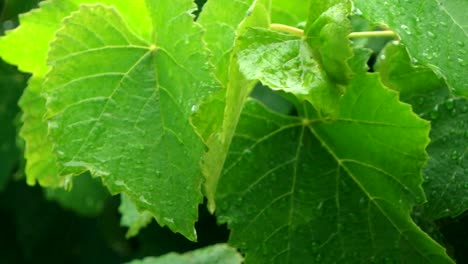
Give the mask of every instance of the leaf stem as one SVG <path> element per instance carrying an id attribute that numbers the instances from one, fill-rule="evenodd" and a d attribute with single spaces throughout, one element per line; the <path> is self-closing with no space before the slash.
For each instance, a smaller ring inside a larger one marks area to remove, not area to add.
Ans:
<path id="1" fill-rule="evenodd" d="M 394 32 L 390 30 L 385 30 L 383 31 L 377 31 L 357 32 L 353 32 L 348 35 L 349 38 L 361 38 L 380 37 L 391 37 L 396 38 L 397 34 Z M 279 31 L 296 35 L 302 37 L 304 36 L 304 31 L 298 28 L 293 27 L 281 24 L 271 24 L 270 27 L 271 30 Z"/>
<path id="2" fill-rule="evenodd" d="M 361 38 L 380 37 L 389 37 L 396 38 L 397 36 L 398 35 L 394 32 L 390 30 L 387 30 L 383 31 L 377 31 L 359 32 L 353 32 L 348 35 L 349 38 Z"/>
<path id="3" fill-rule="evenodd" d="M 281 24 L 270 24 L 270 29 L 272 30 L 284 32 L 289 33 L 302 37 L 304 36 L 304 31 L 300 29 L 293 27 Z"/>

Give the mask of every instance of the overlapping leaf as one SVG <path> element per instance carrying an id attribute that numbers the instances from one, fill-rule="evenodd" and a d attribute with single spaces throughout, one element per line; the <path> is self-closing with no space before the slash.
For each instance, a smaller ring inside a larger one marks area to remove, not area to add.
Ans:
<path id="1" fill-rule="evenodd" d="M 135 204 L 131 200 L 127 195 L 121 193 L 121 203 L 119 207 L 119 211 L 122 215 L 121 220 L 121 226 L 129 227 L 126 235 L 127 238 L 132 237 L 138 234 L 140 230 L 145 227 L 150 223 L 153 218 L 153 216 L 147 211 L 140 212 Z"/>
<path id="2" fill-rule="evenodd" d="M 221 263 L 226 264 L 241 264 L 243 259 L 241 255 L 234 249 L 226 245 L 222 244 L 218 244 L 183 254 L 170 253 L 159 257 L 149 257 L 142 260 L 135 260 L 127 264 L 217 264 Z"/>
<path id="3" fill-rule="evenodd" d="M 317 57 L 309 46 L 306 41 L 299 37 L 294 35 L 257 28 L 247 30 L 239 41 L 239 65 L 242 72 L 247 78 L 253 80 L 257 79 L 272 89 L 284 91 L 295 95 L 304 100 L 308 100 L 318 109 L 328 114 L 335 111 L 340 92 L 336 86 L 330 82 Z"/>
<path id="4" fill-rule="evenodd" d="M 465 15 L 468 5 L 466 1 L 441 1 L 431 0 L 422 2 L 412 1 L 376 1 L 354 0 L 355 6 L 360 9 L 364 16 L 374 21 L 388 26 L 398 34 L 407 47 L 411 56 L 420 64 L 427 66 L 446 79 L 447 83 L 457 94 L 467 96 L 468 94 L 468 75 L 465 74 L 468 64 L 468 51 L 467 53 L 468 42 L 467 19 Z"/>
<path id="5" fill-rule="evenodd" d="M 145 39 L 133 32 L 117 9 L 100 5 L 85 5 L 63 22 L 64 27 L 58 32 L 49 52 L 49 63 L 52 67 L 43 86 L 46 94 L 50 135 L 54 142 L 54 149 L 57 154 L 61 177 L 76 175 L 88 170 L 95 176 L 103 177 L 103 181 L 113 193 L 125 192 L 140 209 L 149 211 L 161 225 L 165 225 L 193 240 L 197 238 L 193 225 L 197 218 L 198 203 L 202 200 L 201 189 L 202 177 L 199 167 L 199 159 L 203 152 L 203 144 L 189 122 L 193 106 L 215 90 L 216 84 L 207 67 L 199 67 L 205 64 L 208 58 L 201 39 L 201 29 L 193 23 L 193 18 L 189 11 L 193 9 L 193 2 L 186 0 L 175 5 L 170 1 L 148 1 L 149 16 L 152 20 L 153 30 L 151 39 Z"/>
<path id="6" fill-rule="evenodd" d="M 246 79 L 239 71 L 236 53 L 236 40 L 249 26 L 268 27 L 271 0 L 245 0 L 243 1 L 209 1 L 204 7 L 199 19 L 202 26 L 206 29 L 205 40 L 213 55 L 211 59 L 215 67 L 216 74 L 224 88 L 199 107 L 194 108 L 197 112 L 193 119 L 195 126 L 204 139 L 208 147 L 208 152 L 204 155 L 202 165 L 203 171 L 206 178 L 205 185 L 205 194 L 208 199 L 208 207 L 213 212 L 215 208 L 215 202 L 214 198 L 220 174 L 245 100 L 253 87 L 254 82 Z M 223 11 L 229 9 L 228 13 Z"/>
<path id="7" fill-rule="evenodd" d="M 98 3 L 111 4 L 124 11 L 123 16 L 128 19 L 130 26 L 135 29 L 143 35 L 148 36 L 150 27 L 149 17 L 141 14 L 141 10 L 145 10 L 145 0 L 127 1 L 99 0 L 49 0 L 39 3 L 40 9 L 36 9 L 26 14 L 20 16 L 20 26 L 14 30 L 7 33 L 8 34 L 0 39 L 0 56 L 10 63 L 18 65 L 19 69 L 23 71 L 33 73 L 37 77 L 43 76 L 48 70 L 46 63 L 47 53 L 49 49 L 49 44 L 53 40 L 55 32 L 62 26 L 61 21 L 73 11 L 78 9 L 79 4 L 90 3 Z M 132 9 L 127 8 L 130 1 L 132 5 Z"/>
<path id="8" fill-rule="evenodd" d="M 455 217 L 468 209 L 468 176 L 466 172 L 468 165 L 466 154 L 468 147 L 467 133 L 468 119 L 468 101 L 464 98 L 454 98 L 442 81 L 435 74 L 425 67 L 418 67 L 411 65 L 411 61 L 403 45 L 391 43 L 381 52 L 375 69 L 380 72 L 384 81 L 388 86 L 400 91 L 401 99 L 412 104 L 415 111 L 423 117 L 431 121 L 431 142 L 427 149 L 430 157 L 423 171 L 425 180 L 424 187 L 429 202 L 424 206 L 425 217 L 429 219 L 436 219 L 448 216 Z"/>
<path id="9" fill-rule="evenodd" d="M 351 2 L 348 0 L 326 0 L 322 1 L 312 1 L 310 7 L 305 33 L 308 42 L 320 55 L 320 60 L 325 70 L 328 74 L 336 83 L 343 84 L 347 84 L 352 76 L 352 72 L 347 62 L 353 55 L 350 42 L 348 36 L 351 31 L 351 22 L 348 17 L 351 12 Z"/>
<path id="10" fill-rule="evenodd" d="M 56 158 L 53 149 L 52 143 L 48 137 L 48 130 L 47 123 L 43 121 L 43 117 L 46 111 L 45 105 L 46 101 L 41 95 L 43 78 L 32 77 L 29 81 L 27 89 L 25 90 L 19 103 L 23 111 L 22 120 L 23 124 L 21 128 L 20 135 L 25 141 L 25 156 L 27 160 L 25 170 L 28 185 L 34 185 L 38 182 L 43 186 L 66 187 L 70 182 L 70 178 L 58 177 L 58 169 L 56 163 Z"/>
<path id="11" fill-rule="evenodd" d="M 424 149 L 428 142 L 429 124 L 412 114 L 410 107 L 398 102 L 397 94 L 384 88 L 376 75 L 359 74 L 353 81 L 340 101 L 340 109 L 336 118 L 320 118 L 306 102 L 302 118 L 285 117 L 269 112 L 256 103 L 251 103 L 243 114 L 217 194 L 218 214 L 221 220 L 228 222 L 231 232 L 230 242 L 245 252 L 247 263 L 358 263 L 366 262 L 383 263 L 389 262 L 436 263 L 451 263 L 442 248 L 433 241 L 412 222 L 409 214 L 414 204 L 424 200 L 420 170 L 426 159 Z"/>

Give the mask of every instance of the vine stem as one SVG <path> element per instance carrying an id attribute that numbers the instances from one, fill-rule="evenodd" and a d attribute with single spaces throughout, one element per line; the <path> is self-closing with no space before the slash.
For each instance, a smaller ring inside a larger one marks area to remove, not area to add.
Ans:
<path id="1" fill-rule="evenodd" d="M 361 38 L 380 37 L 390 37 L 397 38 L 397 34 L 394 32 L 390 30 L 386 30 L 384 31 L 379 31 L 357 32 L 353 32 L 348 35 L 349 38 Z M 304 36 L 304 31 L 298 28 L 293 27 L 281 24 L 271 24 L 270 27 L 271 30 L 279 31 L 288 33 L 296 35 L 302 37 Z"/>

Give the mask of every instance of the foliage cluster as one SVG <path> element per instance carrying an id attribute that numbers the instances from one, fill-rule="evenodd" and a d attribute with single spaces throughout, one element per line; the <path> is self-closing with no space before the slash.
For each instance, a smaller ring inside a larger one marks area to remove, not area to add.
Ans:
<path id="1" fill-rule="evenodd" d="M 82 215 L 95 216 L 117 207 L 121 215 L 120 224 L 127 228 L 126 237 L 142 237 L 140 231 L 154 220 L 191 241 L 203 240 L 201 232 L 213 232 L 220 227 L 198 228 L 206 220 L 226 224 L 230 232 L 227 244 L 212 245 L 181 255 L 173 253 L 159 257 L 148 257 L 131 263 L 334 263 L 453 263 L 454 258 L 461 260 L 464 253 L 441 232 L 441 219 L 462 217 L 468 206 L 468 166 L 466 157 L 468 138 L 468 21 L 466 17 L 468 2 L 453 0 L 410 1 L 320 0 L 209 0 L 200 8 L 191 0 L 47 0 L 19 18 L 19 26 L 0 37 L 0 58 L 18 67 L 22 74 L 3 62 L 0 97 L 1 147 L 0 187 L 5 187 L 16 170 L 15 178 L 24 176 L 28 185 L 40 185 L 46 198 Z M 19 5 L 9 2 L 3 17 L 5 30 L 14 28 L 15 20 L 7 15 L 29 10 L 38 1 L 27 1 Z M 25 190 L 15 182 L 13 189 L 4 191 L 5 199 L 15 197 L 15 189 Z M 29 222 L 33 211 L 24 210 L 16 219 Z M 14 212 L 18 205 L 4 201 L 7 209 Z M 204 245 L 224 241 L 216 236 Z M 137 257 L 158 254 L 142 250 Z M 109 195 L 119 195 L 117 202 Z"/>

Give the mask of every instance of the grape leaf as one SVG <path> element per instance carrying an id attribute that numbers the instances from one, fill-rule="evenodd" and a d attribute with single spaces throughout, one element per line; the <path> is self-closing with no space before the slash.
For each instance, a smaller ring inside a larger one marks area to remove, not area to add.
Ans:
<path id="1" fill-rule="evenodd" d="M 129 238 L 137 235 L 142 228 L 146 227 L 150 223 L 153 218 L 150 212 L 146 211 L 140 212 L 135 204 L 131 200 L 127 195 L 121 193 L 121 203 L 119 207 L 119 211 L 122 215 L 121 220 L 121 226 L 129 227 L 125 238 Z"/>
<path id="2" fill-rule="evenodd" d="M 173 231 L 181 233 L 191 240 L 197 239 L 193 225 L 197 218 L 198 204 L 202 201 L 201 186 L 203 179 L 199 166 L 199 158 L 204 151 L 203 144 L 189 122 L 192 107 L 215 90 L 217 86 L 208 68 L 199 66 L 206 63 L 208 57 L 201 38 L 201 30 L 193 21 L 193 17 L 190 13 L 194 6 L 190 0 L 184 0 L 175 4 L 171 1 L 149 1 L 147 9 L 152 20 L 152 40 L 145 39 L 133 32 L 119 12 L 114 8 L 101 5 L 84 5 L 63 22 L 64 26 L 58 31 L 49 51 L 49 63 L 52 67 L 43 86 L 47 99 L 47 116 L 50 136 L 54 141 L 61 176 L 76 175 L 88 170 L 95 176 L 100 176 L 112 193 L 126 193 L 139 208 L 150 212 L 160 224 L 169 226 Z M 128 10 L 134 7 L 128 3 Z"/>
<path id="3" fill-rule="evenodd" d="M 148 257 L 142 260 L 135 260 L 128 263 L 129 264 L 197 264 L 216 264 L 220 263 L 227 264 L 241 264 L 243 259 L 241 255 L 234 249 L 224 244 L 218 244 L 211 246 L 207 247 L 190 252 L 182 254 L 172 253 L 167 254 L 160 257 Z"/>
<path id="4" fill-rule="evenodd" d="M 299 26 L 307 20 L 308 12 L 309 12 L 308 8 L 310 5 L 311 0 L 272 0 L 271 13 L 271 19 L 272 23 L 277 23 L 297 27 Z"/>
<path id="5" fill-rule="evenodd" d="M 468 34 L 466 28 L 466 16 L 464 16 L 467 5 L 466 1 L 443 1 L 429 0 L 422 3 L 414 1 L 376 1 L 354 0 L 355 6 L 360 9 L 364 16 L 378 23 L 387 25 L 399 35 L 402 41 L 406 46 L 412 58 L 420 64 L 429 67 L 439 75 L 444 77 L 448 85 L 453 89 L 456 94 L 468 96 L 468 77 L 465 73 L 468 61 L 468 52 L 465 51 L 468 44 Z M 462 16 L 460 12 L 464 12 Z"/>
<path id="6" fill-rule="evenodd" d="M 237 38 L 244 33 L 245 29 L 250 26 L 269 27 L 270 0 L 245 0 L 241 1 L 209 1 L 203 8 L 198 21 L 206 30 L 205 38 L 208 47 L 213 53 L 211 60 L 215 67 L 216 74 L 224 88 L 199 107 L 194 108 L 197 110 L 192 119 L 195 126 L 204 139 L 209 150 L 204 156 L 202 162 L 203 173 L 206 179 L 204 186 L 205 194 L 208 200 L 208 209 L 213 212 L 215 208 L 215 202 L 214 198 L 219 178 L 244 102 L 253 87 L 254 82 L 246 79 L 239 71 L 236 54 L 237 46 Z M 219 11 L 227 8 L 231 11 L 227 13 Z"/>
<path id="7" fill-rule="evenodd" d="M 328 113 L 333 112 L 336 108 L 337 99 L 339 98 L 339 90 L 329 80 L 325 72 L 305 40 L 297 36 L 269 30 L 257 28 L 250 28 L 239 40 L 239 49 L 238 54 L 240 71 L 249 79 L 253 80 L 258 79 L 264 84 L 275 90 L 279 90 L 294 94 L 301 99 L 310 101 L 316 108 Z"/>
<path id="8" fill-rule="evenodd" d="M 14 67 L 8 65 L 2 61 L 0 61 L 0 122 L 1 126 L 0 133 L 0 190 L 2 190 L 13 172 L 14 167 L 17 162 L 17 159 L 19 155 L 16 145 L 16 129 L 15 120 L 19 110 L 17 106 L 17 102 L 26 83 L 26 76 L 17 71 Z"/>
<path id="9" fill-rule="evenodd" d="M 327 0 L 323 1 L 312 1 L 310 6 L 309 17 L 306 25 L 305 32 L 307 40 L 311 47 L 320 53 L 321 63 L 331 79 L 340 84 L 347 84 L 349 80 L 352 76 L 352 72 L 347 62 L 353 55 L 350 42 L 348 36 L 352 29 L 351 22 L 348 17 L 351 12 L 351 2 L 347 0 Z"/>
<path id="10" fill-rule="evenodd" d="M 88 173 L 73 178 L 71 184 L 72 187 L 69 191 L 62 188 L 45 188 L 45 195 L 47 199 L 57 201 L 62 207 L 70 209 L 82 215 L 91 217 L 99 215 L 104 207 L 106 199 L 109 197 L 109 193 L 102 185 L 101 180 L 91 177 Z"/>
<path id="11" fill-rule="evenodd" d="M 358 74 L 354 79 L 341 99 L 339 114 L 333 118 L 321 118 L 305 103 L 302 118 L 282 116 L 268 111 L 257 103 L 250 103 L 244 112 L 237 131 L 217 193 L 218 215 L 221 221 L 227 222 L 231 230 L 230 243 L 246 253 L 246 263 L 360 263 L 364 262 L 383 263 L 452 263 L 442 248 L 433 241 L 411 221 L 410 212 L 415 203 L 424 201 L 420 171 L 426 159 L 425 147 L 428 143 L 429 124 L 413 115 L 409 106 L 399 102 L 396 93 L 384 88 L 376 75 Z"/>
<path id="12" fill-rule="evenodd" d="M 43 78 L 33 77 L 29 79 L 28 85 L 23 94 L 19 102 L 20 107 L 23 110 L 22 119 L 23 124 L 20 131 L 20 135 L 25 141 L 25 154 L 26 162 L 25 171 L 27 183 L 33 185 L 38 182 L 43 186 L 63 187 L 68 186 L 70 182 L 69 178 L 58 177 L 58 169 L 56 163 L 56 158 L 53 149 L 53 145 L 48 136 L 48 130 L 47 123 L 42 120 L 46 112 L 45 104 L 46 100 L 41 95 Z"/>
<path id="13" fill-rule="evenodd" d="M 62 19 L 78 8 L 78 4 L 98 1 L 83 0 L 69 0 L 57 1 L 51 0 L 40 2 L 40 8 L 20 16 L 21 25 L 0 39 L 0 55 L 9 62 L 18 65 L 19 69 L 32 73 L 35 77 L 26 90 L 20 102 L 21 107 L 24 113 L 22 120 L 24 124 L 21 130 L 20 134 L 25 140 L 26 171 L 28 184 L 33 185 L 37 181 L 44 186 L 64 187 L 71 179 L 59 177 L 57 173 L 52 143 L 47 137 L 47 124 L 41 119 L 45 113 L 45 99 L 41 98 L 41 83 L 45 74 L 49 69 L 46 63 L 46 58 L 50 42 L 54 38 L 54 34 L 61 26 Z M 126 11 L 125 16 L 132 19 L 132 25 L 139 25 L 143 28 L 142 32 L 147 32 L 149 21 L 147 16 L 141 16 L 137 9 L 128 9 L 125 5 L 128 1 L 120 1 L 114 4 L 119 8 Z M 144 1 L 132 1 L 133 7 L 144 7 Z M 100 2 L 114 3 L 110 0 L 105 0 Z M 29 40 L 34 37 L 33 43 Z"/>
<path id="14" fill-rule="evenodd" d="M 468 148 L 468 100 L 465 98 L 449 99 L 447 101 L 435 106 L 437 113 L 431 112 L 433 118 L 431 122 L 432 127 L 431 132 L 431 143 L 427 148 L 430 158 L 423 171 L 426 182 L 423 187 L 426 191 L 428 202 L 425 206 L 425 213 L 431 219 L 437 219 L 448 216 L 455 217 L 468 210 L 468 160 L 467 156 Z M 430 118 L 430 115 L 425 117 Z"/>
<path id="15" fill-rule="evenodd" d="M 468 209 L 468 180 L 466 170 L 468 163 L 466 156 L 468 145 L 467 137 L 468 103 L 466 98 L 454 98 L 440 78 L 427 68 L 412 65 L 410 58 L 402 44 L 389 43 L 381 53 L 377 62 L 375 69 L 381 73 L 382 79 L 388 86 L 400 91 L 400 97 L 404 101 L 412 104 L 415 111 L 422 117 L 431 121 L 431 142 L 427 149 L 430 156 L 428 161 L 423 170 L 425 180 L 424 187 L 427 197 L 428 203 L 424 205 L 424 217 L 431 219 L 437 219 L 448 216 L 456 217 Z"/>
<path id="16" fill-rule="evenodd" d="M 136 29 L 144 35 L 149 35 L 150 23 L 147 16 L 141 14 L 141 10 L 145 10 L 145 0 L 124 1 L 102 0 L 48 0 L 39 3 L 39 9 L 35 9 L 28 13 L 20 15 L 20 26 L 14 30 L 10 31 L 0 39 L 0 56 L 9 63 L 17 65 L 20 70 L 27 72 L 33 73 L 38 77 L 43 76 L 49 69 L 46 64 L 47 53 L 49 49 L 49 45 L 53 38 L 55 33 L 61 26 L 62 19 L 67 16 L 73 11 L 77 10 L 79 4 L 86 3 L 105 3 L 114 5 L 120 10 L 124 10 L 123 16 L 127 18 L 132 28 Z M 127 5 L 130 1 L 133 6 L 130 10 Z M 34 41 L 30 41 L 33 37 Z"/>

